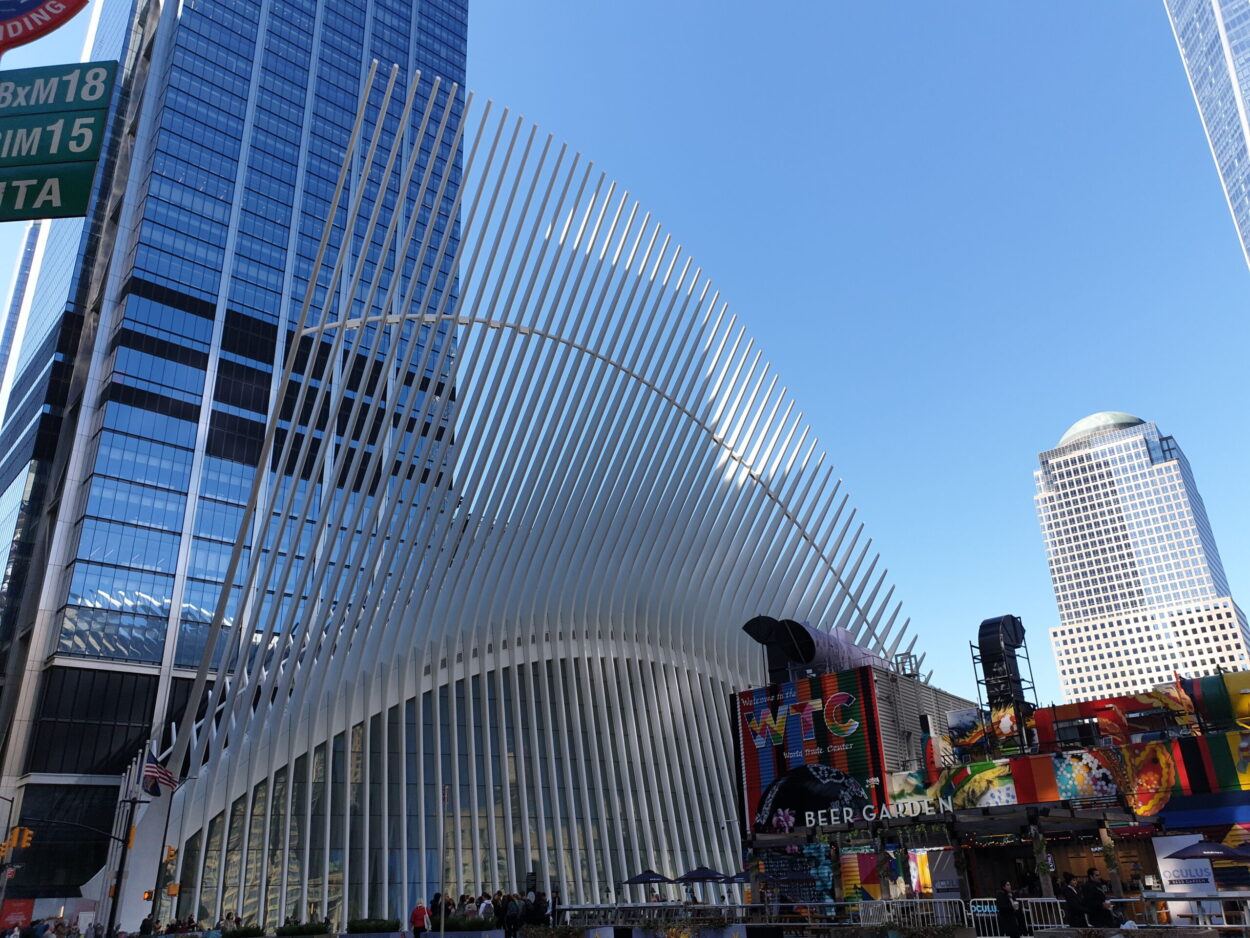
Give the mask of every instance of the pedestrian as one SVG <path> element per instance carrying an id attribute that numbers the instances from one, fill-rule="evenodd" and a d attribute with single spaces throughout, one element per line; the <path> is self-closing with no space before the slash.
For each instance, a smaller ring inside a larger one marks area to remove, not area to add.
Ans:
<path id="1" fill-rule="evenodd" d="M 524 911 L 524 904 L 522 898 L 519 894 L 513 894 L 507 904 L 503 921 L 505 938 L 516 938 L 519 928 L 522 923 Z"/>
<path id="2" fill-rule="evenodd" d="M 1106 893 L 1106 884 L 1097 868 L 1092 867 L 1087 870 L 1087 878 L 1080 890 L 1081 904 L 1090 927 L 1099 928 L 1116 928 L 1119 924 L 1118 917 L 1114 914 Z"/>
<path id="3" fill-rule="evenodd" d="M 1056 891 L 1056 897 L 1064 901 L 1065 923 L 1068 927 L 1077 928 L 1087 927 L 1087 919 L 1082 904 L 1080 894 L 1074 884 L 1075 876 L 1070 872 L 1064 872 L 1061 883 Z"/>
<path id="4" fill-rule="evenodd" d="M 479 898 L 477 915 L 484 922 L 490 921 L 494 919 L 494 906 L 490 897 L 484 893 Z"/>
<path id="5" fill-rule="evenodd" d="M 422 901 L 418 901 L 418 903 L 412 910 L 410 916 L 410 925 L 414 938 L 419 938 L 429 928 L 429 910 Z"/>
<path id="6" fill-rule="evenodd" d="M 1021 901 L 1013 893 L 1012 883 L 1008 881 L 1003 881 L 1000 892 L 996 898 L 996 903 L 1000 933 L 1008 938 L 1021 938 L 1024 931 L 1024 919 Z"/>
<path id="7" fill-rule="evenodd" d="M 562 905 L 560 892 L 558 888 L 555 888 L 550 899 L 550 907 L 551 921 L 552 925 L 557 926 L 561 925 L 562 911 L 561 905 Z"/>

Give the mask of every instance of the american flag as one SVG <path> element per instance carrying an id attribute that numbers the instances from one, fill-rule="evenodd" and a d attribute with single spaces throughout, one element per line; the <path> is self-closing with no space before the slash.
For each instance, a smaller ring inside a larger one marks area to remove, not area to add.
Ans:
<path id="1" fill-rule="evenodd" d="M 171 789 L 176 788 L 178 783 L 176 778 L 149 750 L 145 755 L 145 761 L 142 776 L 143 789 L 149 794 L 155 796 L 160 796 L 160 786 L 164 785 Z"/>

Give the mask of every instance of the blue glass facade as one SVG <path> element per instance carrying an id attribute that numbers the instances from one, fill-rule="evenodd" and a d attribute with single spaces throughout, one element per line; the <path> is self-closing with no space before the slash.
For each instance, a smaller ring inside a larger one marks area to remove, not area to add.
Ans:
<path id="1" fill-rule="evenodd" d="M 0 533 L 9 555 L 0 639 L 9 661 L 2 713 L 15 721 L 3 754 L 7 780 L 26 772 L 114 777 L 134 755 L 154 721 L 167 726 L 185 704 L 189 671 L 199 664 L 235 537 L 302 562 L 315 546 L 290 532 L 275 544 L 275 517 L 240 535 L 240 521 L 257 467 L 264 428 L 312 271 L 371 61 L 381 64 L 368 98 L 367 127 L 376 121 L 390 62 L 400 67 L 381 143 L 405 157 L 418 146 L 429 184 L 404 191 L 350 174 L 345 202 L 362 186 L 364 211 L 349 233 L 341 206 L 322 277 L 340 258 L 384 282 L 399 268 L 433 285 L 430 303 L 453 285 L 450 261 L 436 271 L 415 249 L 383 251 L 383 230 L 394 214 L 456 237 L 451 206 L 459 180 L 459 156 L 398 122 L 403 98 L 417 72 L 423 97 L 442 79 L 438 105 L 455 125 L 462 103 L 446 89 L 464 80 L 466 0 L 204 0 L 152 10 L 147 4 L 105 0 L 93 58 L 121 57 L 125 78 L 105 181 L 126 194 L 111 201 L 102 194 L 93 217 L 48 225 L 42 263 L 31 278 L 31 307 L 0 442 Z M 302 342 L 296 370 L 308 382 L 342 381 L 346 400 L 375 392 L 378 377 L 368 363 Z M 370 430 L 295 409 L 288 399 L 281 432 L 311 436 L 316 446 L 371 446 Z M 281 489 L 294 485 L 329 500 L 377 497 L 351 480 L 317 477 L 307 464 L 261 467 Z M 129 701 L 126 720 L 93 712 L 91 697 L 106 691 L 70 679 L 80 662 L 105 665 L 121 682 L 107 692 Z M 417 394 L 442 386 L 447 374 L 390 376 Z M 253 599 L 283 609 L 307 599 L 296 589 Z M 359 315 L 381 295 L 340 296 L 341 311 Z M 405 340 L 438 346 L 448 335 L 411 332 Z M 381 200 L 380 225 L 370 233 L 362 219 Z M 45 881 L 56 880 L 50 855 L 43 864 Z"/>

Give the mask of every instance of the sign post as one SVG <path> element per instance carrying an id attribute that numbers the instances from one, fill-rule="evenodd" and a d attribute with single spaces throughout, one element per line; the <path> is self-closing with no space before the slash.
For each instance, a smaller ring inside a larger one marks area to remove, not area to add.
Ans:
<path id="1" fill-rule="evenodd" d="M 101 151 L 117 68 L 117 62 L 90 62 L 0 72 L 0 221 L 85 216 Z"/>

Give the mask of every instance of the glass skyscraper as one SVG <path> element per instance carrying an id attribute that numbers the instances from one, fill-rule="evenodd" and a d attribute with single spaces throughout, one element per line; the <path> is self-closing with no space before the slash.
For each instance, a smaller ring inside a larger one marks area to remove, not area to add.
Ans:
<path id="1" fill-rule="evenodd" d="M 1246 669 L 1249 640 L 1244 615 L 1233 601 L 1205 509 L 1186 458 L 1173 437 L 1161 435 L 1156 425 L 1126 413 L 1104 412 L 1081 419 L 1066 432 L 1055 448 L 1039 454 L 1035 497 L 1060 618 L 1050 635 L 1066 701 L 1140 693 L 1179 674 L 1188 677 Z"/>
<path id="2" fill-rule="evenodd" d="M 460 153 L 418 133 L 420 114 L 401 127 L 402 102 L 419 72 L 419 99 L 433 98 L 434 121 L 458 122 L 466 52 L 466 0 L 203 0 L 180 4 L 103 0 L 93 7 L 89 58 L 122 61 L 110 132 L 89 216 L 40 225 L 27 256 L 31 267 L 14 302 L 20 324 L 13 381 L 0 438 L 0 537 L 3 578 L 0 639 L 2 661 L 3 794 L 18 797 L 14 820 L 37 832 L 8 896 L 66 895 L 104 864 L 106 837 L 46 819 L 106 830 L 112 827 L 119 775 L 152 734 L 164 737 L 183 710 L 237 535 L 251 548 L 303 557 L 298 537 L 274 545 L 268 518 L 240 535 L 241 511 L 256 472 L 266 416 L 273 406 L 287 407 L 280 431 L 336 448 L 367 447 L 369 430 L 273 400 L 301 305 L 325 286 L 309 282 L 349 138 L 365 89 L 369 127 L 375 126 L 392 62 L 399 68 L 379 139 L 381 151 L 418 152 L 421 183 L 397 188 L 349 171 L 343 206 L 359 198 L 360 212 L 339 211 L 323 271 L 339 263 L 377 283 L 401 270 L 432 286 L 430 303 L 454 288 L 455 220 L 450 208 L 459 184 Z M 451 236 L 451 249 L 436 267 L 418 253 L 382 248 L 380 234 L 363 223 L 380 199 L 383 225 L 396 213 Z M 305 338 L 296 367 L 309 383 L 340 382 L 347 400 L 373 392 L 369 363 L 346 358 L 328 363 Z M 369 498 L 352 480 L 311 480 L 307 465 L 261 467 L 298 488 L 325 482 L 325 500 Z M 421 394 L 444 385 L 448 364 L 442 374 L 409 375 L 404 385 Z M 278 592 L 256 600 L 276 609 L 300 608 L 307 594 Z M 367 310 L 374 294 L 340 287 L 342 309 Z M 423 327 L 399 339 L 439 347 L 450 333 Z M 374 59 L 380 78 L 365 85 Z"/>
<path id="3" fill-rule="evenodd" d="M 1247 92 L 1250 88 L 1250 0 L 1165 0 L 1165 5 L 1245 256 L 1250 263 L 1250 119 L 1247 108 Z"/>

